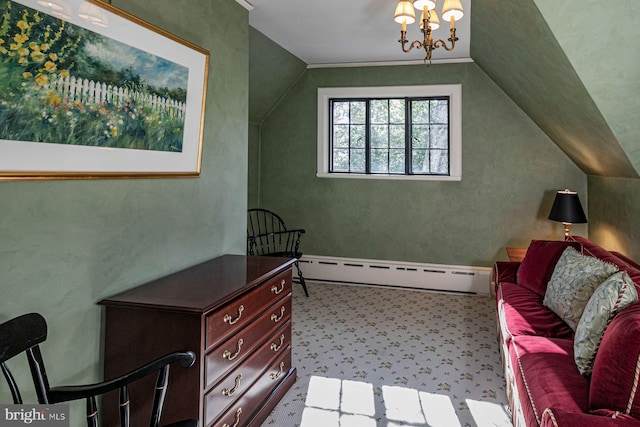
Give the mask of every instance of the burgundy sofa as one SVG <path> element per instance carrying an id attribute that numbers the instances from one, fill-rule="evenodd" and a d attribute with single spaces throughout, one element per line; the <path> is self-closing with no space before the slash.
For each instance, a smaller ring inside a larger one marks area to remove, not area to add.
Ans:
<path id="1" fill-rule="evenodd" d="M 640 426 L 640 303 L 633 303 L 614 315 L 606 328 L 592 363 L 593 370 L 590 375 L 581 375 L 574 359 L 574 331 L 557 315 L 543 304 L 546 285 L 553 274 L 555 265 L 567 246 L 571 246 L 585 255 L 595 257 L 614 265 L 619 270 L 627 272 L 636 288 L 640 288 L 640 266 L 620 254 L 607 251 L 585 238 L 569 237 L 568 242 L 533 241 L 522 262 L 496 262 L 494 269 L 498 334 L 509 400 L 514 426 L 573 427 L 595 427 Z"/>

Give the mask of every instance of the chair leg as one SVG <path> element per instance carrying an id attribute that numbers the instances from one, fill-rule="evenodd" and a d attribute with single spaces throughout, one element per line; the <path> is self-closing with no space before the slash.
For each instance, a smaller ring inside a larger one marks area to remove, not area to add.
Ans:
<path id="1" fill-rule="evenodd" d="M 305 280 L 302 273 L 301 269 L 300 269 L 298 261 L 296 259 L 295 264 L 296 268 L 298 272 L 298 276 L 300 283 L 302 286 L 305 293 L 306 297 L 309 297 L 308 291 L 306 285 Z"/>

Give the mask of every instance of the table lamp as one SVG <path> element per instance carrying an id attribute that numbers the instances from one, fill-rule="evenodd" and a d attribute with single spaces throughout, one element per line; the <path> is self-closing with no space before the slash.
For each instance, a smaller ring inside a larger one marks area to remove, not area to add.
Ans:
<path id="1" fill-rule="evenodd" d="M 565 241 L 569 236 L 570 228 L 572 223 L 587 223 L 587 219 L 581 205 L 579 197 L 577 193 L 566 188 L 565 190 L 557 192 L 554 202 L 549 215 L 548 219 L 562 223 L 564 227 L 564 231 Z"/>

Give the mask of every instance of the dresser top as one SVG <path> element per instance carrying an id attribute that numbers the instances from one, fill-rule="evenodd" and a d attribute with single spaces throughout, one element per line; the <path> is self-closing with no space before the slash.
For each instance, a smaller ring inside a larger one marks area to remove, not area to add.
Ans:
<path id="1" fill-rule="evenodd" d="M 244 291 L 285 270 L 293 263 L 295 259 L 236 255 L 225 255 L 168 275 L 145 284 L 101 300 L 97 304 L 112 306 L 128 306 L 170 309 L 181 311 L 200 312 L 205 312 L 232 299 Z"/>

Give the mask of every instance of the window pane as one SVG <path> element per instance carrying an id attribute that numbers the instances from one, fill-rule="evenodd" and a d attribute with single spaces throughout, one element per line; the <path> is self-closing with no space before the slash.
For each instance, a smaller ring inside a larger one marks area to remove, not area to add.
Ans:
<path id="1" fill-rule="evenodd" d="M 347 125 L 334 125 L 333 146 L 336 147 L 348 147 L 349 143 L 349 134 L 348 136 L 349 126 Z"/>
<path id="2" fill-rule="evenodd" d="M 349 102 L 333 102 L 333 124 L 349 124 Z"/>
<path id="3" fill-rule="evenodd" d="M 349 172 L 349 149 L 333 149 L 333 171 L 342 172 Z"/>
<path id="4" fill-rule="evenodd" d="M 366 102 L 362 101 L 356 102 L 350 102 L 351 112 L 351 124 L 366 124 Z"/>
<path id="5" fill-rule="evenodd" d="M 352 149 L 351 152 L 350 167 L 350 171 L 356 173 L 366 173 L 365 161 L 366 163 L 365 153 L 365 149 Z"/>
<path id="6" fill-rule="evenodd" d="M 417 150 L 415 148 L 412 152 L 412 156 L 411 173 L 429 173 L 429 159 L 427 153 L 429 151 L 421 149 Z"/>
<path id="7" fill-rule="evenodd" d="M 430 131 L 430 148 L 434 148 L 447 149 L 448 147 L 448 127 L 445 125 L 432 125 Z"/>
<path id="8" fill-rule="evenodd" d="M 448 123 L 448 100 L 431 100 L 431 123 L 439 123 L 444 124 Z"/>
<path id="9" fill-rule="evenodd" d="M 390 102 L 390 123 L 404 124 L 405 120 L 405 101 L 401 99 L 391 99 Z"/>
<path id="10" fill-rule="evenodd" d="M 448 154 L 448 150 L 431 150 L 431 173 L 446 174 L 448 173 L 448 161 L 449 163 Z"/>
<path id="11" fill-rule="evenodd" d="M 371 125 L 371 147 L 376 148 L 388 148 L 388 125 Z"/>
<path id="12" fill-rule="evenodd" d="M 411 102 L 412 114 L 412 123 L 414 124 L 418 123 L 425 124 L 429 123 L 429 100 L 419 100 Z"/>
<path id="13" fill-rule="evenodd" d="M 356 125 L 351 127 L 351 147 L 364 148 L 366 140 L 366 125 Z"/>
<path id="14" fill-rule="evenodd" d="M 395 148 L 405 148 L 405 125 L 389 125 L 390 133 L 390 147 Z"/>
<path id="15" fill-rule="evenodd" d="M 412 128 L 412 148 L 429 148 L 429 126 L 425 125 L 414 125 Z"/>
<path id="16" fill-rule="evenodd" d="M 371 149 L 371 173 L 388 173 L 388 151 L 385 149 Z"/>
<path id="17" fill-rule="evenodd" d="M 389 119 L 388 108 L 388 100 L 373 100 L 370 102 L 371 116 L 371 123 L 382 124 L 386 124 L 389 122 L 388 117 Z"/>
<path id="18" fill-rule="evenodd" d="M 389 173 L 396 173 L 405 174 L 405 153 L 404 148 L 400 149 L 391 149 L 389 153 L 390 158 L 389 159 Z"/>

